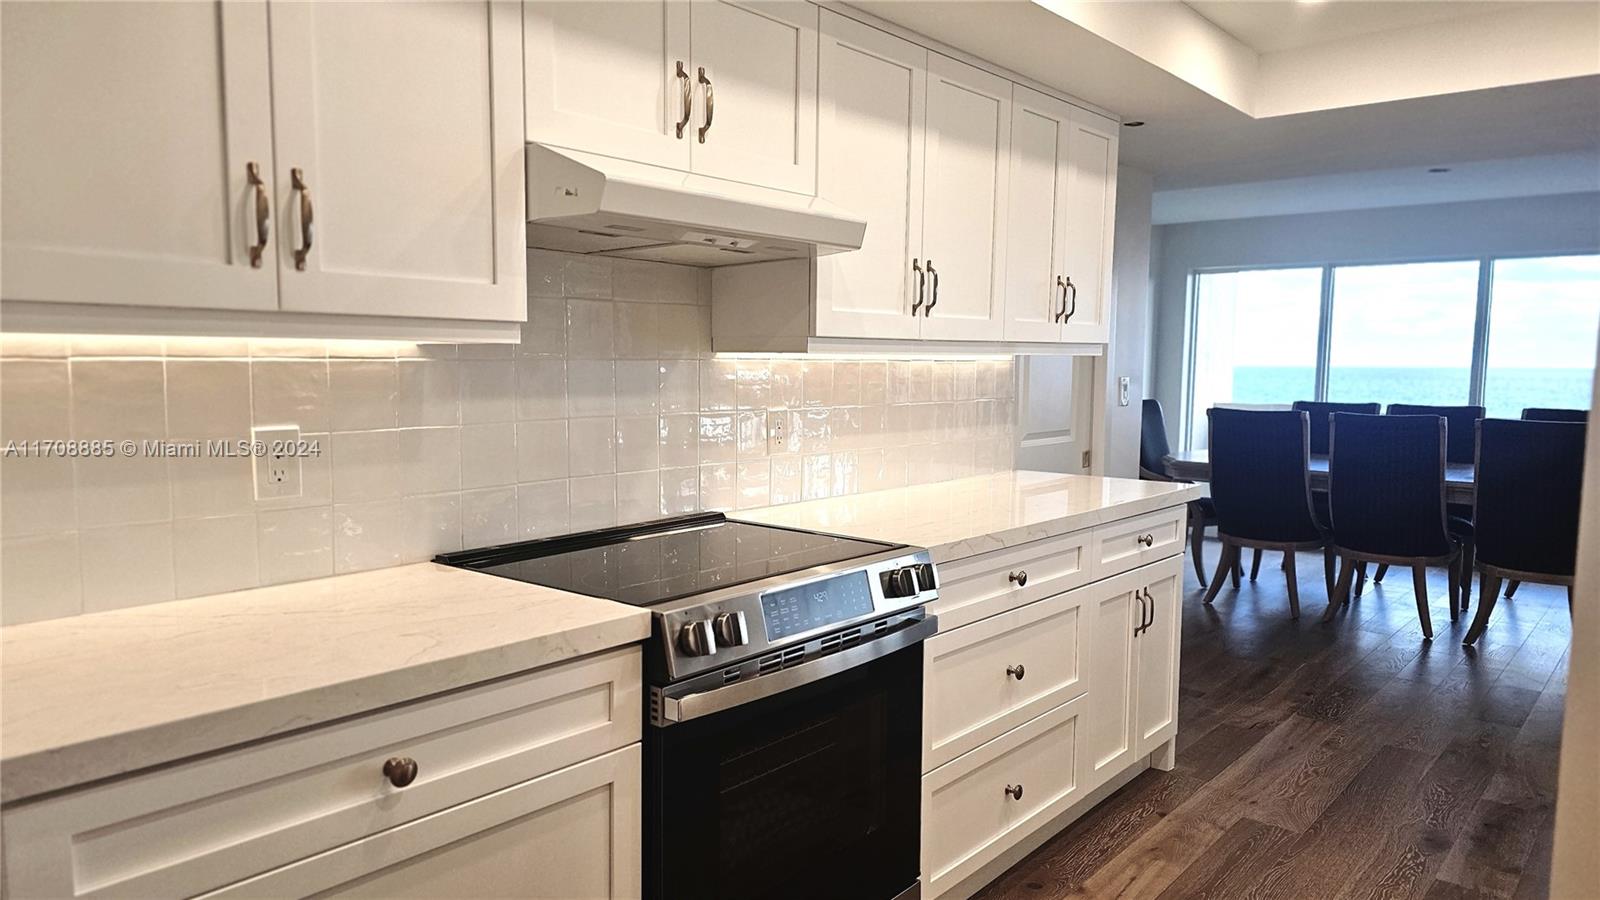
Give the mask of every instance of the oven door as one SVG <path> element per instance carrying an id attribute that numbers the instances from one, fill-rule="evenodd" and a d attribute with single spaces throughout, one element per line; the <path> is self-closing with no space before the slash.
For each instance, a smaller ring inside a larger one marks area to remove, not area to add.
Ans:
<path id="1" fill-rule="evenodd" d="M 686 898 L 826 898 L 872 900 L 917 896 L 919 862 L 920 766 L 923 652 L 920 640 L 937 625 L 931 616 L 883 637 L 759 678 L 685 698 L 673 710 L 682 720 L 646 729 L 646 896 L 662 900 Z"/>

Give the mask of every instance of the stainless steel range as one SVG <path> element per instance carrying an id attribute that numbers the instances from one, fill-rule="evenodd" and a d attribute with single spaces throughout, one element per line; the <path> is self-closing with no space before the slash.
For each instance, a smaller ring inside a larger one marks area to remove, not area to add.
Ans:
<path id="1" fill-rule="evenodd" d="M 656 898 L 917 898 L 923 641 L 937 626 L 922 607 L 937 597 L 937 575 L 927 551 L 912 547 L 733 520 L 711 513 L 440 556 L 438 562 L 649 608 L 654 624 L 646 650 L 645 895 Z"/>

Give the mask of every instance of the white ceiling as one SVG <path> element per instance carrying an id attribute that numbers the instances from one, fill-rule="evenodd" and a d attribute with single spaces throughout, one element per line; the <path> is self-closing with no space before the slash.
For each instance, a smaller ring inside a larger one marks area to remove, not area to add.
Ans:
<path id="1" fill-rule="evenodd" d="M 1185 4 L 1226 32 L 1260 53 L 1274 52 L 1415 26 L 1431 24 L 1502 11 L 1526 5 L 1522 0 L 1390 0 L 1359 2 L 1244 2 L 1240 0 L 1186 0 Z"/>

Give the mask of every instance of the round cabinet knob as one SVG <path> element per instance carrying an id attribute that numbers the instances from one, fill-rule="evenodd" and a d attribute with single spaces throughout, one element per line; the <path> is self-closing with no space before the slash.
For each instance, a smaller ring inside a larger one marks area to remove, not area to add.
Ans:
<path id="1" fill-rule="evenodd" d="M 1009 795 L 1016 800 L 1020 800 L 1023 795 L 1023 787 L 1020 783 L 1014 786 L 1008 784 L 1005 788 L 1005 793 Z"/>
<path id="2" fill-rule="evenodd" d="M 749 632 L 746 615 L 742 610 L 718 614 L 713 621 L 718 645 L 735 646 L 741 646 L 749 643 Z"/>
<path id="3" fill-rule="evenodd" d="M 1147 548 L 1153 546 L 1154 539 L 1152 534 L 1146 534 L 1138 536 L 1137 542 L 1143 545 Z"/>
<path id="4" fill-rule="evenodd" d="M 700 620 L 685 624 L 680 630 L 678 641 L 681 650 L 688 656 L 705 656 L 715 653 L 717 645 L 712 623 L 708 620 Z"/>
<path id="5" fill-rule="evenodd" d="M 1025 570 L 1019 570 L 1008 574 L 1008 580 L 1020 587 L 1027 584 L 1028 576 Z"/>
<path id="6" fill-rule="evenodd" d="M 1021 664 L 1006 667 L 1007 675 L 1014 678 L 1020 682 L 1025 676 L 1025 667 Z"/>
<path id="7" fill-rule="evenodd" d="M 414 782 L 418 774 L 418 764 L 414 759 L 407 757 L 395 757 L 387 760 L 383 767 L 383 773 L 392 785 L 397 788 L 405 788 Z"/>

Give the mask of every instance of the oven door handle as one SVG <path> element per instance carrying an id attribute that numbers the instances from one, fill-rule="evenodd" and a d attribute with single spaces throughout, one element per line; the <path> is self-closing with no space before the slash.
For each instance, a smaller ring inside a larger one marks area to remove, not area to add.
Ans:
<path id="1" fill-rule="evenodd" d="M 937 616 L 929 615 L 919 621 L 871 641 L 763 676 L 676 698 L 662 696 L 661 717 L 668 722 L 683 722 L 713 714 L 816 681 L 869 662 L 910 646 L 932 636 L 937 630 Z"/>

